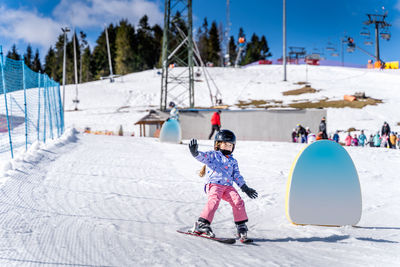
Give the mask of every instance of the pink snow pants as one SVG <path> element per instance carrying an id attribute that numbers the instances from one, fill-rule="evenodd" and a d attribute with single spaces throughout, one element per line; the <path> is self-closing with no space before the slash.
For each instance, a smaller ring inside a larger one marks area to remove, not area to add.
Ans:
<path id="1" fill-rule="evenodd" d="M 232 207 L 234 219 L 235 222 L 243 221 L 248 219 L 245 209 L 244 201 L 242 200 L 240 196 L 236 190 L 233 186 L 227 186 L 215 184 L 208 184 L 208 201 L 202 212 L 200 216 L 201 217 L 207 220 L 211 223 L 221 200 L 222 199 L 230 203 Z"/>

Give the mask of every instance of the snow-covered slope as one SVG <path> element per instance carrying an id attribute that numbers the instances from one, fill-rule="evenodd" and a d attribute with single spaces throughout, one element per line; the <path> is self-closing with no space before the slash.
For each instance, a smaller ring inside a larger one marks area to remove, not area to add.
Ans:
<path id="1" fill-rule="evenodd" d="M 400 266 L 399 188 L 400 150 L 377 148 L 346 147 L 354 162 L 360 177 L 363 201 L 363 212 L 358 227 L 335 227 L 297 226 L 290 224 L 286 218 L 284 209 L 286 184 L 291 165 L 303 144 L 239 141 L 235 151 L 241 171 L 249 186 L 258 190 L 259 198 L 252 200 L 242 194 L 249 217 L 249 235 L 255 238 L 257 245 L 227 245 L 176 233 L 176 229 L 190 228 L 198 217 L 207 199 L 202 189 L 205 181 L 196 174 L 202 165 L 190 155 L 186 144 L 180 145 L 160 143 L 157 139 L 123 136 L 100 136 L 77 133 L 70 128 L 59 140 L 33 144 L 26 153 L 17 152 L 14 160 L 1 162 L 0 175 L 0 266 L 253 266 Z M 293 83 L 306 80 L 306 66 L 288 66 L 288 82 L 282 82 L 282 70 L 280 66 L 257 66 L 243 69 L 230 69 L 214 68 L 209 69 L 221 91 L 224 103 L 234 105 L 240 100 L 258 99 L 281 100 L 285 103 L 298 99 L 342 98 L 346 94 L 364 91 L 366 95 L 384 100 L 384 104 L 361 109 L 328 109 L 328 126 L 330 131 L 352 127 L 367 129 L 367 133 L 378 130 L 385 119 L 394 129 L 398 120 L 400 98 L 397 91 L 400 78 L 399 72 L 330 67 L 308 67 L 308 80 L 320 93 L 286 97 L 281 92 L 301 87 Z M 66 126 L 79 128 L 90 127 L 94 130 L 117 130 L 122 124 L 125 132 L 138 131 L 133 125 L 150 108 L 158 108 L 160 78 L 154 70 L 127 75 L 112 84 L 105 80 L 79 85 L 79 112 L 66 111 Z M 222 201 L 212 224 L 214 232 L 221 236 L 233 236 L 235 230 L 230 205 Z M 209 106 L 208 88 L 199 81 L 196 85 L 196 105 Z M 72 110 L 76 86 L 67 86 L 66 110 Z M 212 150 L 212 141 L 200 140 L 200 151 Z"/>
<path id="2" fill-rule="evenodd" d="M 249 235 L 255 238 L 256 245 L 235 244 L 228 245 L 179 234 L 175 230 L 191 227 L 207 201 L 203 190 L 204 180 L 195 173 L 202 167 L 188 152 L 187 146 L 161 143 L 152 138 L 83 135 L 73 136 L 70 141 L 44 148 L 33 149 L 20 163 L 17 168 L 8 170 L 9 179 L 0 190 L 0 231 L 1 237 L 0 266 L 35 266 L 49 265 L 94 266 L 398 266 L 400 261 L 400 243 L 398 178 L 400 154 L 397 150 L 365 148 L 347 148 L 354 161 L 359 173 L 363 197 L 363 215 L 358 227 L 336 227 L 296 226 L 289 223 L 285 216 L 284 204 L 286 183 L 292 161 L 301 148 L 302 144 L 255 142 L 239 142 L 235 151 L 243 175 L 250 186 L 258 190 L 259 199 L 251 200 L 243 194 L 249 218 Z M 231 208 L 226 202 L 221 202 L 212 226 L 218 236 L 233 236 L 235 230 Z M 200 150 L 209 150 L 212 146 L 211 141 L 200 141 Z"/>

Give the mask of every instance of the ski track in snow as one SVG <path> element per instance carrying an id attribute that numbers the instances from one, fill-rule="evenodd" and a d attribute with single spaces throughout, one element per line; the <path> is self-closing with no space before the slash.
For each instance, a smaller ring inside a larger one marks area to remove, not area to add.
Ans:
<path id="1" fill-rule="evenodd" d="M 378 266 L 397 266 L 400 261 L 400 234 L 398 205 L 400 198 L 397 191 L 397 169 L 392 167 L 399 162 L 400 155 L 398 150 L 366 148 L 347 148 L 354 161 L 359 173 L 363 196 L 363 215 L 358 227 L 293 226 L 286 220 L 284 207 L 286 183 L 292 161 L 302 148 L 301 144 L 240 141 L 235 151 L 242 174 L 250 187 L 254 187 L 259 193 L 259 199 L 251 200 L 243 194 L 249 218 L 249 236 L 254 238 L 258 246 L 240 244 L 228 245 L 178 234 L 175 230 L 191 228 L 206 201 L 206 196 L 203 191 L 204 180 L 195 174 L 202 165 L 192 158 L 185 145 L 159 143 L 158 139 L 90 135 L 80 134 L 75 142 L 56 145 L 48 149 L 38 149 L 36 157 L 25 161 L 10 173 L 7 181 L 0 189 L 0 265 L 5 266 L 241 266 Z M 226 202 L 221 202 L 212 225 L 214 232 L 220 237 L 232 237 L 235 230 L 231 209 Z M 211 149 L 212 141 L 200 141 L 199 149 L 203 151 Z"/>

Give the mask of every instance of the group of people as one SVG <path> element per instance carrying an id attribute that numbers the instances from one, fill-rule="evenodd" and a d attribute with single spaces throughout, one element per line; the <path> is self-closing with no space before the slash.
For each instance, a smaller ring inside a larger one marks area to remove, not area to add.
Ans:
<path id="1" fill-rule="evenodd" d="M 309 127 L 304 128 L 301 124 L 297 124 L 295 129 L 293 129 L 292 134 L 292 142 L 299 143 L 311 143 L 317 140 L 328 139 L 326 122 L 326 118 L 324 116 L 321 120 L 319 127 L 319 130 L 317 134 L 312 133 Z"/>
<path id="2" fill-rule="evenodd" d="M 351 135 L 350 131 L 342 143 L 346 146 L 364 146 L 377 147 L 394 148 L 392 149 L 400 148 L 400 133 L 395 132 L 391 130 L 389 124 L 386 122 L 384 122 L 381 131 L 377 131 L 376 134 L 370 134 L 368 139 L 366 135 L 362 129 L 359 135 L 355 134 Z M 319 128 L 319 131 L 317 135 L 311 132 L 309 127 L 304 128 L 301 124 L 298 124 L 292 133 L 292 142 L 307 143 L 311 143 L 317 140 L 328 139 L 339 143 L 340 141 L 339 131 L 335 131 L 335 133 L 329 136 L 326 133 L 326 119 L 322 118 Z"/>
<path id="3" fill-rule="evenodd" d="M 362 129 L 360 135 L 354 134 L 352 137 L 349 132 L 345 140 L 345 146 L 359 146 L 382 147 L 395 149 L 398 148 L 400 149 L 400 133 L 395 132 L 391 131 L 388 123 L 384 121 L 381 131 L 378 131 L 374 134 L 370 134 L 368 140 Z"/>

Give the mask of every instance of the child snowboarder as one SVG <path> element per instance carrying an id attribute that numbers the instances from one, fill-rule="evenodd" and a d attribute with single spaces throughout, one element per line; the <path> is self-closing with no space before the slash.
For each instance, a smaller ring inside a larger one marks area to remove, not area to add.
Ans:
<path id="1" fill-rule="evenodd" d="M 234 219 L 236 225 L 238 237 L 242 239 L 246 239 L 248 229 L 246 225 L 248 219 L 245 208 L 244 202 L 236 190 L 233 186 L 234 181 L 241 189 L 245 193 L 251 198 L 254 199 L 258 197 L 258 193 L 253 189 L 248 187 L 245 182 L 239 171 L 237 160 L 233 158 L 232 153 L 234 151 L 236 140 L 234 133 L 228 130 L 222 130 L 216 134 L 214 141 L 214 150 L 205 152 L 198 151 L 198 146 L 196 138 L 191 140 L 189 146 L 190 151 L 193 157 L 207 166 L 201 171 L 200 176 L 207 174 L 208 181 L 206 185 L 208 200 L 198 220 L 195 224 L 193 231 L 198 234 L 213 237 L 215 236 L 210 226 L 221 199 L 229 202 L 232 207 Z"/>

